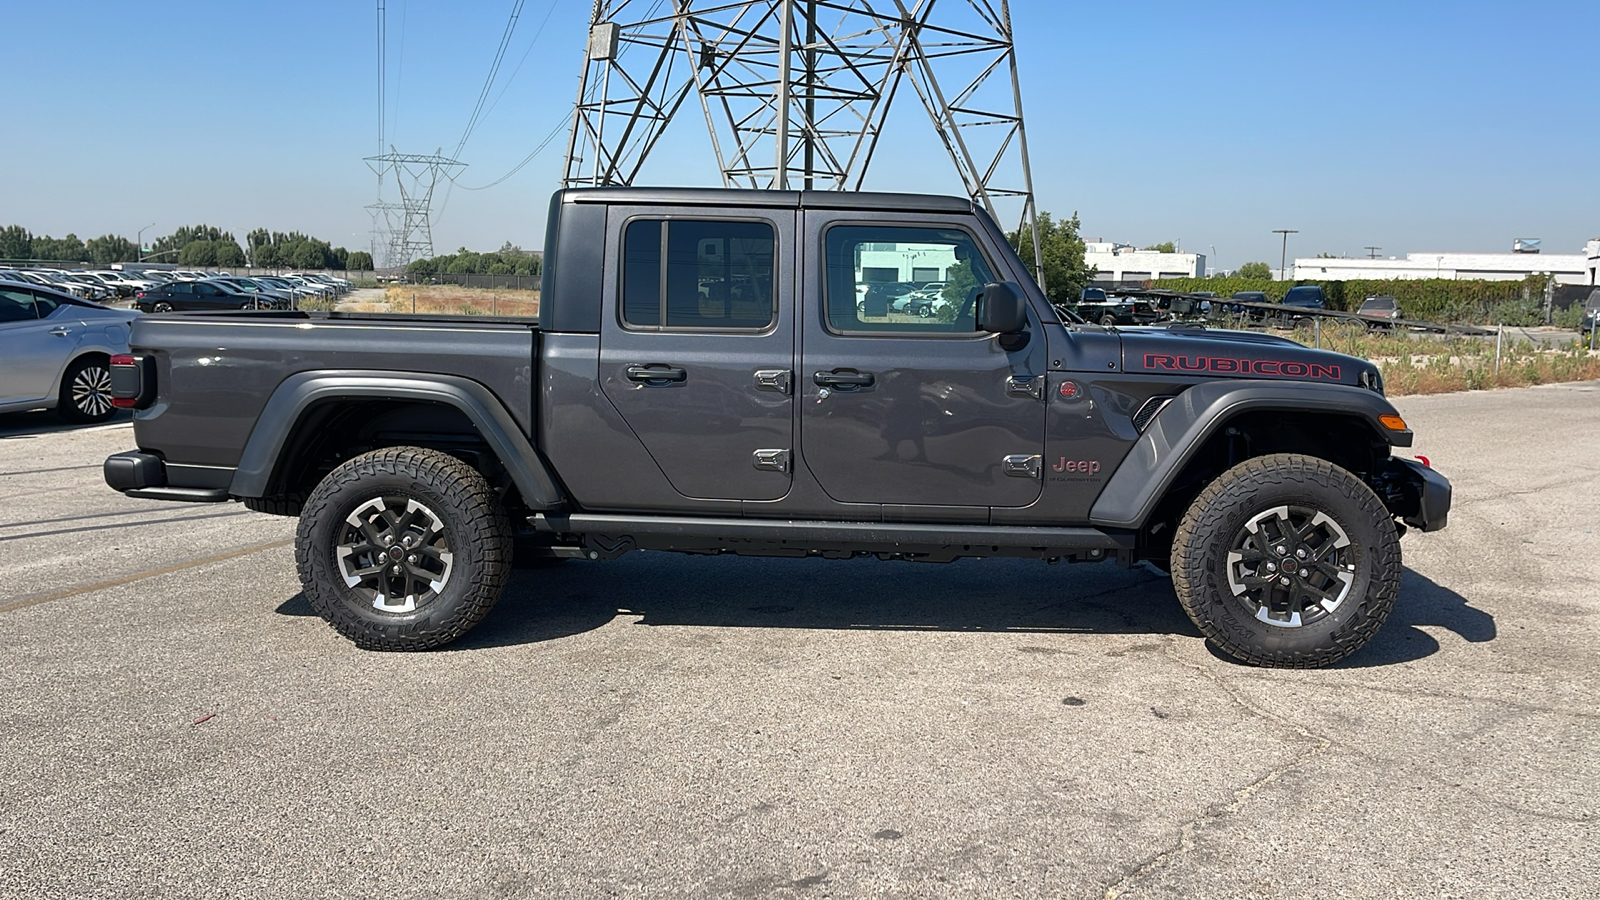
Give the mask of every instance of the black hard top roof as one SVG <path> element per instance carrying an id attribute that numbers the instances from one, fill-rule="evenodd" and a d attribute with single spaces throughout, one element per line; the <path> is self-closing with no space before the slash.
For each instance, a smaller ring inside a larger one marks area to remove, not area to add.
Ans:
<path id="1" fill-rule="evenodd" d="M 792 191 L 704 188 L 615 187 L 565 189 L 561 192 L 562 202 L 644 205 L 779 207 L 796 208 L 966 213 L 973 210 L 972 200 L 960 197 L 901 193 L 830 191 Z"/>

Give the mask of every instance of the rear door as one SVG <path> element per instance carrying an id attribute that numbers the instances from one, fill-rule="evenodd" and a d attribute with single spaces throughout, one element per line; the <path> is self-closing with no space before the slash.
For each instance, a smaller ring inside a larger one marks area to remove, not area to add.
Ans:
<path id="1" fill-rule="evenodd" d="M 794 352 L 793 281 L 794 210 L 751 209 L 727 213 L 692 207 L 612 207 L 608 212 L 607 312 L 602 321 L 599 375 L 602 389 L 679 494 L 694 499 L 775 500 L 789 492 L 793 446 L 793 368 Z"/>
<path id="2" fill-rule="evenodd" d="M 1021 507 L 1039 498 L 1046 418 L 1043 391 L 1046 362 L 1040 323 L 1032 323 L 1034 339 L 1025 347 L 1008 351 L 997 336 L 976 330 L 974 306 L 984 283 L 1013 277 L 1000 272 L 966 216 L 931 215 L 912 223 L 899 216 L 855 221 L 830 211 L 806 212 L 806 278 L 799 387 L 802 460 L 830 497 L 840 502 L 943 507 Z M 944 286 L 930 316 L 894 309 L 879 292 L 857 290 L 892 269 L 899 273 L 936 270 Z"/>

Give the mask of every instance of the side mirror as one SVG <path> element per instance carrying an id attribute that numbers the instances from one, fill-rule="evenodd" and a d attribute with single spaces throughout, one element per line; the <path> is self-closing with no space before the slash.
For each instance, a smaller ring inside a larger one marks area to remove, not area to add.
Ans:
<path id="1" fill-rule="evenodd" d="M 994 282 L 986 285 L 979 303 L 977 322 L 979 330 L 997 334 L 1017 334 L 1023 331 L 1028 321 L 1025 302 L 1017 285 L 1010 282 Z"/>

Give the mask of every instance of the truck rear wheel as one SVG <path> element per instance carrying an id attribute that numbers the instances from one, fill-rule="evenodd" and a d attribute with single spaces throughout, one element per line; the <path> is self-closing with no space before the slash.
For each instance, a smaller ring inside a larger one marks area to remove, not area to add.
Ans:
<path id="1" fill-rule="evenodd" d="M 1401 557 L 1397 531 L 1387 510 L 1372 491 L 1351 473 L 1324 460 L 1296 454 L 1277 454 L 1250 459 L 1228 470 L 1206 487 L 1191 505 L 1174 534 L 1172 561 L 1173 586 L 1185 611 L 1215 647 L 1241 662 L 1270 667 L 1309 668 L 1329 665 L 1357 651 L 1375 635 L 1394 607 L 1399 585 Z"/>
<path id="2" fill-rule="evenodd" d="M 305 500 L 297 533 L 296 559 L 305 594 L 312 607 L 337 630 L 362 648 L 376 650 L 423 650 L 445 645 L 470 631 L 495 605 L 510 574 L 512 535 L 509 519 L 481 473 L 446 453 L 412 446 L 376 450 L 345 462 L 328 475 Z"/>

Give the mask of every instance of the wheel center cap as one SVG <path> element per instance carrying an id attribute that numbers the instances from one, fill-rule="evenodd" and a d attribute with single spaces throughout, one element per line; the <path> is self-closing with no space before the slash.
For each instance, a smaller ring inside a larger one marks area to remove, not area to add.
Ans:
<path id="1" fill-rule="evenodd" d="M 404 552 L 402 547 L 396 545 L 390 547 L 387 552 L 391 560 L 397 562 L 402 558 Z"/>

